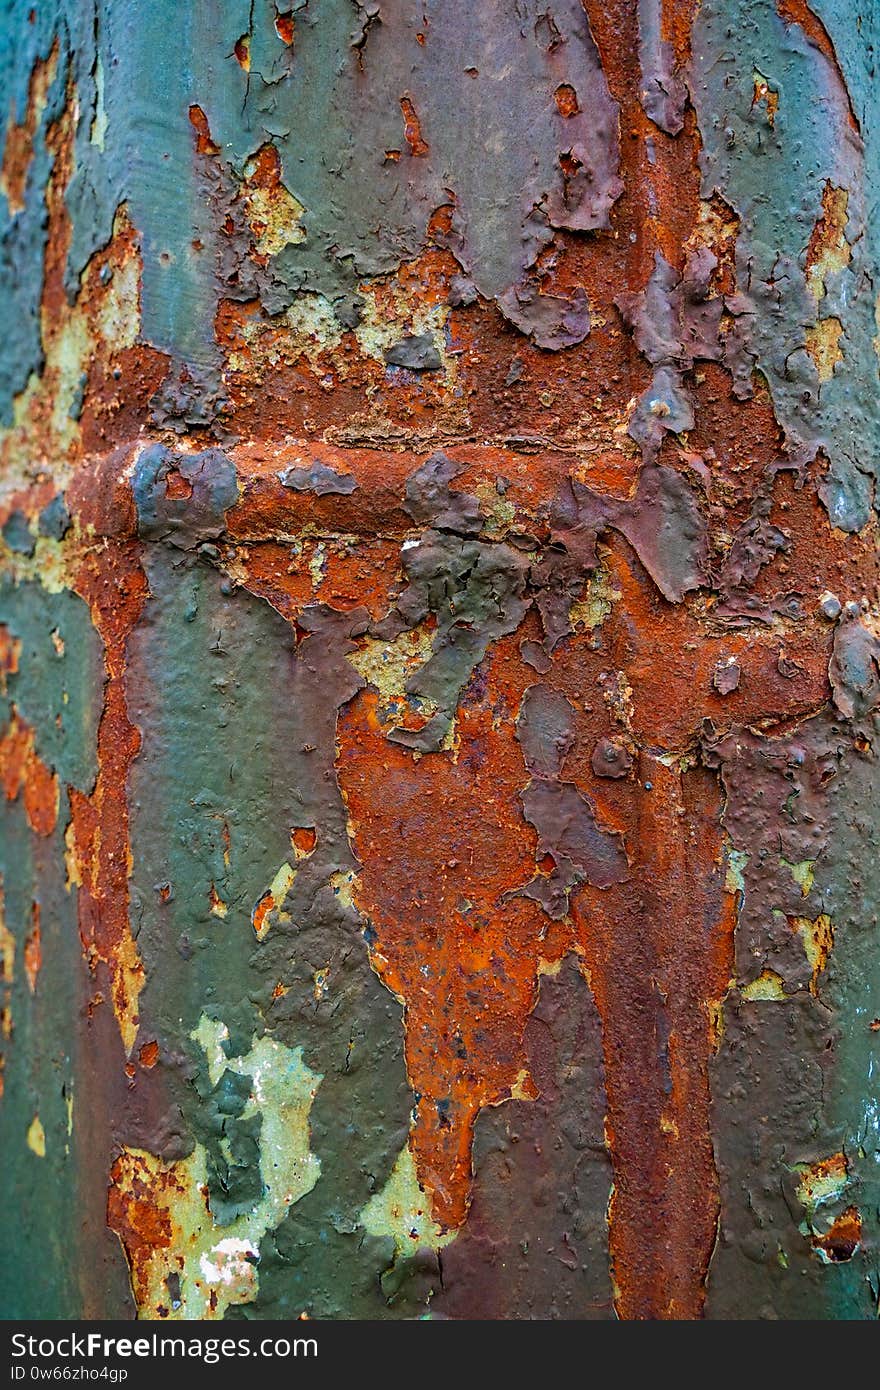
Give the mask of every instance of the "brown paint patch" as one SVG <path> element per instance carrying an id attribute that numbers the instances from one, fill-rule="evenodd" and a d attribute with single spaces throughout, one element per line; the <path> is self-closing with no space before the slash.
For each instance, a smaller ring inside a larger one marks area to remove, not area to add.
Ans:
<path id="1" fill-rule="evenodd" d="M 700 1316 L 721 1203 L 711 1138 L 708 1062 L 715 1045 L 718 1011 L 732 974 L 735 907 L 733 896 L 724 890 L 719 788 L 713 776 L 699 768 L 683 772 L 643 753 L 640 762 L 641 787 L 635 794 L 637 822 L 628 843 L 634 857 L 630 880 L 593 902 L 577 900 L 573 916 L 604 1028 L 609 1141 L 616 1181 L 609 1212 L 609 1233 L 618 1315 L 624 1318 L 692 1318 Z"/>

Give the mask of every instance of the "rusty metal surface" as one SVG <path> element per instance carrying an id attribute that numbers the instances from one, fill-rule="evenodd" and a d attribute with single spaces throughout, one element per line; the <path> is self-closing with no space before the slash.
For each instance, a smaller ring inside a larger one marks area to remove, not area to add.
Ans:
<path id="1" fill-rule="evenodd" d="M 0 179 L 0 1116 L 3 1151 L 0 1311 L 28 1317 L 876 1318 L 878 1306 L 880 954 L 875 836 L 880 644 L 874 504 L 878 424 L 877 13 L 857 0 L 536 0 L 463 6 L 447 1 L 13 3 L 0 19 L 5 131 Z"/>

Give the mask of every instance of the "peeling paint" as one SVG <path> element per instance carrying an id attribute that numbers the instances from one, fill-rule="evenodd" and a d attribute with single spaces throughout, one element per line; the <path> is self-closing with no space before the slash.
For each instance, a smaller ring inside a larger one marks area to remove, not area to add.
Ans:
<path id="1" fill-rule="evenodd" d="M 0 1292 L 15 1317 L 872 1319 L 877 1310 L 877 867 L 873 855 L 880 673 L 877 549 L 877 126 L 870 65 L 877 21 L 848 0 L 526 1 L 516 6 L 289 4 L 41 6 L 14 0 L 0 24 L 8 104 L 0 114 L 0 279 L 8 329 L 0 366 L 0 1072 L 6 1135 Z"/>

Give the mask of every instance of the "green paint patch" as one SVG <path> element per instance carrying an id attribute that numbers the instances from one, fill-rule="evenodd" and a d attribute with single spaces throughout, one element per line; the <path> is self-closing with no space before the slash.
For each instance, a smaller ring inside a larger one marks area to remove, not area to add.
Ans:
<path id="1" fill-rule="evenodd" d="M 304 1064 L 301 1048 L 289 1048 L 266 1035 L 254 1040 L 248 1052 L 228 1059 L 223 1046 L 230 1039 L 226 1024 L 203 1015 L 191 1036 L 206 1056 L 209 1078 L 216 1089 L 229 1073 L 245 1078 L 250 1088 L 240 1120 L 259 1120 L 259 1166 L 262 1194 L 251 1208 L 221 1226 L 211 1209 L 208 1152 L 200 1143 L 186 1159 L 169 1163 L 143 1150 L 126 1148 L 113 1169 L 107 1219 L 126 1249 L 139 1316 L 146 1318 L 220 1319 L 229 1307 L 253 1302 L 259 1290 L 260 1241 L 283 1221 L 290 1208 L 315 1186 L 321 1171 L 320 1161 L 310 1148 L 309 1112 L 323 1077 Z M 148 1228 L 158 1235 L 142 1244 L 140 1232 Z"/>

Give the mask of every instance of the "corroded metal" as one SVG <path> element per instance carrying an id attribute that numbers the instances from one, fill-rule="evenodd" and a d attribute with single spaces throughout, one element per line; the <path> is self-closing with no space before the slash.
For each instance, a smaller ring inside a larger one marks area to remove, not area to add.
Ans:
<path id="1" fill-rule="evenodd" d="M 187 4 L 13 2 L 0 23 L 6 81 L 0 236 L 4 340 L 0 354 L 0 1003 L 3 1163 L 0 1305 L 8 1317 L 876 1317 L 878 1306 L 880 950 L 874 835 L 880 652 L 874 509 L 878 430 L 877 14 L 849 0 L 523 0 L 519 3 L 197 0 Z"/>

